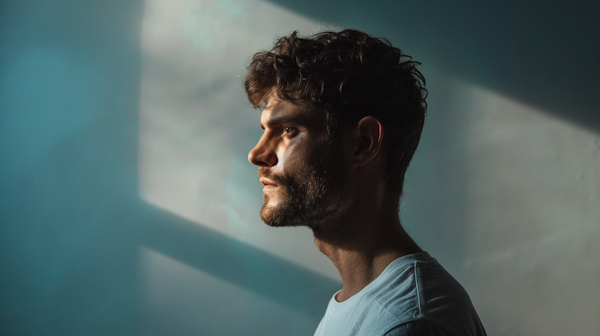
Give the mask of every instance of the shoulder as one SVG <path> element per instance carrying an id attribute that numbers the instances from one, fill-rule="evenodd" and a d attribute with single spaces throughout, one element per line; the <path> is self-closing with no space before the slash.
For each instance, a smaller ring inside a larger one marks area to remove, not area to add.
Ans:
<path id="1" fill-rule="evenodd" d="M 451 276 L 435 259 L 431 258 L 430 262 L 419 262 L 415 264 L 415 284 L 417 288 L 420 312 L 423 322 L 416 325 L 421 327 L 426 326 L 444 331 L 449 335 L 485 335 L 485 331 L 467 293 L 460 283 Z M 427 332 L 422 335 L 429 335 Z M 439 335 L 435 333 L 431 335 Z"/>
<path id="2" fill-rule="evenodd" d="M 460 284 L 433 259 L 425 252 L 413 255 L 405 256 L 392 262 L 381 275 L 359 293 L 342 303 L 336 302 L 333 296 L 315 335 L 345 335 L 349 334 L 378 336 L 385 335 L 393 336 L 398 335 L 485 335 L 478 318 L 465 291 Z M 414 333 L 424 328 L 435 330 L 439 333 Z"/>
<path id="3" fill-rule="evenodd" d="M 394 316 L 403 318 L 397 318 L 397 322 L 389 331 L 397 328 L 396 332 L 406 332 L 403 335 L 485 335 L 485 331 L 466 291 L 437 261 L 426 253 L 413 255 L 411 263 L 405 266 L 403 271 L 399 269 L 398 272 L 404 276 L 395 275 L 400 281 L 397 286 L 390 287 L 390 291 L 387 295 L 391 302 L 384 302 L 387 311 Z"/>

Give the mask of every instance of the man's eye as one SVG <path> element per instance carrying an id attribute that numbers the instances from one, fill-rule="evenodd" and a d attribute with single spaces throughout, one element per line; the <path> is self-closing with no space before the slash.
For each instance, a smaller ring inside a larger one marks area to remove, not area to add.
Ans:
<path id="1" fill-rule="evenodd" d="M 293 127 L 289 126 L 283 126 L 283 135 L 285 135 L 289 137 L 295 136 L 297 130 Z"/>
<path id="2" fill-rule="evenodd" d="M 283 128 L 285 133 L 290 133 L 294 131 L 294 128 L 289 126 L 284 126 Z"/>

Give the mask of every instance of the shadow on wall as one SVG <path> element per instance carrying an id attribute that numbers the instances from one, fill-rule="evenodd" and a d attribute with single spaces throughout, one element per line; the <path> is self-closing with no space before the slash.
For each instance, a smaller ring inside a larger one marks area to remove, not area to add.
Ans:
<path id="1" fill-rule="evenodd" d="M 143 1 L 114 1 L 92 2 L 59 0 L 55 1 L 2 1 L 0 18 L 0 232 L 0 335 L 130 335 L 135 334 L 135 287 L 139 222 L 134 209 L 139 202 L 137 194 L 137 119 L 140 73 L 138 35 Z"/>
<path id="2" fill-rule="evenodd" d="M 312 333 L 323 314 L 331 294 L 340 288 L 339 283 L 247 244 L 193 222 L 174 217 L 168 213 L 146 204 L 147 211 L 142 238 L 138 277 L 138 289 L 140 293 L 140 329 L 144 335 L 170 334 L 191 335 L 201 332 L 210 335 L 230 335 L 240 332 L 246 334 L 273 334 L 302 335 Z"/>
<path id="3" fill-rule="evenodd" d="M 600 40 L 600 24 L 597 19 L 600 14 L 600 3 L 592 1 L 518 1 L 484 2 L 472 0 L 455 2 L 441 1 L 396 1 L 378 0 L 366 2 L 357 0 L 343 1 L 323 1 L 267 0 L 319 21 L 350 27 L 363 27 L 373 34 L 384 36 L 395 42 L 428 67 L 432 66 L 448 75 L 480 86 L 548 112 L 596 131 L 600 131 L 600 116 L 596 97 L 600 87 L 597 79 L 600 75 L 600 45 L 595 42 Z"/>
<path id="4" fill-rule="evenodd" d="M 144 2 L 138 1 L 124 3 L 117 1 L 91 2 L 60 0 L 49 3 L 42 1 L 3 1 L 0 26 L 0 148 L 3 158 L 0 165 L 0 335 L 50 334 L 63 335 L 128 335 L 191 334 L 230 335 L 232 331 L 249 335 L 282 334 L 305 334 L 314 329 L 332 292 L 339 287 L 338 283 L 220 234 L 155 209 L 139 199 L 138 176 L 138 120 L 140 89 L 140 65 L 139 34 Z M 182 294 L 174 300 L 163 293 Z M 183 282 L 180 292 L 174 286 Z M 160 284 L 167 277 L 166 287 Z"/>

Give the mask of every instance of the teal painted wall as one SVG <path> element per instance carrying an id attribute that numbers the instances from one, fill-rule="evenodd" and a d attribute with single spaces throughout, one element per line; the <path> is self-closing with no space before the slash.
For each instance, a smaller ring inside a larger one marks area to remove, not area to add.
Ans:
<path id="1" fill-rule="evenodd" d="M 428 120 L 420 147 L 409 171 L 401 217 L 408 231 L 466 286 L 490 335 L 595 335 L 600 311 L 600 266 L 600 120 L 595 96 L 600 87 L 598 4 L 578 2 L 505 1 L 494 5 L 475 2 L 305 1 L 70 1 L 4 1 L 0 4 L 0 310 L 0 335 L 261 335 L 311 335 L 332 293 L 341 286 L 332 264 L 315 250 L 308 229 L 271 230 L 260 223 L 257 213 L 262 200 L 254 169 L 244 157 L 259 136 L 258 115 L 244 101 L 241 80 L 245 60 L 256 49 L 268 47 L 274 37 L 294 30 L 317 31 L 327 27 L 356 27 L 387 38 L 422 62 L 430 93 Z"/>

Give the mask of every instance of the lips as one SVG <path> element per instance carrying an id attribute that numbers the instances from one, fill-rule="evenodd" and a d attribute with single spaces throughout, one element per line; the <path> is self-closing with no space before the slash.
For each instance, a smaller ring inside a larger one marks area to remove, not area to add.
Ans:
<path id="1" fill-rule="evenodd" d="M 277 184 L 270 180 L 263 178 L 262 178 L 258 180 L 260 180 L 260 181 L 264 186 L 263 190 L 268 190 L 277 188 Z"/>

